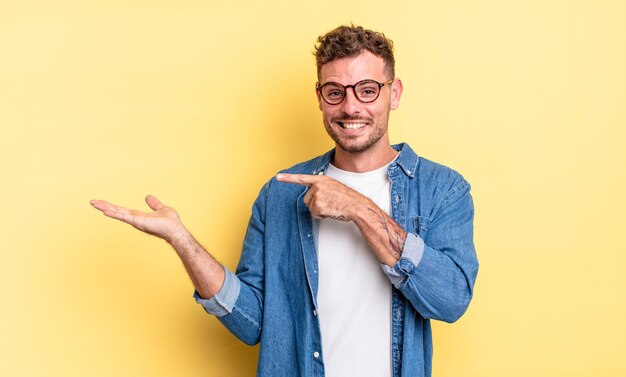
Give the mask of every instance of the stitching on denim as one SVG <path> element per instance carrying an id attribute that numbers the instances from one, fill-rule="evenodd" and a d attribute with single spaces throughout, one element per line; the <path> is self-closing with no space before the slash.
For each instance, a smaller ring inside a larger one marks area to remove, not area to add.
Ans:
<path id="1" fill-rule="evenodd" d="M 257 322 L 242 311 L 235 306 L 233 307 L 233 311 L 235 311 L 238 313 L 247 320 L 257 327 L 260 328 L 260 326 Z"/>
<path id="2" fill-rule="evenodd" d="M 452 188 L 448 193 L 441 203 L 441 207 L 442 206 L 452 197 L 458 192 L 469 185 L 469 183 L 468 182 L 464 180 L 458 185 Z"/>

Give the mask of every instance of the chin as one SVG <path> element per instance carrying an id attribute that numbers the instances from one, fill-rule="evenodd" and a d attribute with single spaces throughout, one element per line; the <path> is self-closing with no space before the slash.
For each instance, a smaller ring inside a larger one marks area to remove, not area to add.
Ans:
<path id="1" fill-rule="evenodd" d="M 371 148 L 374 145 L 369 143 L 357 144 L 349 144 L 336 142 L 337 146 L 344 151 L 349 153 L 356 154 L 365 152 Z"/>

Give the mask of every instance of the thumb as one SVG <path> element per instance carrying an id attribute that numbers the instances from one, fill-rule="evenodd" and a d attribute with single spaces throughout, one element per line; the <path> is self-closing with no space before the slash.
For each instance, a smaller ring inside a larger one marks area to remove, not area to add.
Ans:
<path id="1" fill-rule="evenodd" d="M 159 210 L 165 206 L 156 198 L 157 197 L 151 195 L 147 195 L 145 199 L 146 202 L 150 208 L 156 211 L 157 210 Z"/>

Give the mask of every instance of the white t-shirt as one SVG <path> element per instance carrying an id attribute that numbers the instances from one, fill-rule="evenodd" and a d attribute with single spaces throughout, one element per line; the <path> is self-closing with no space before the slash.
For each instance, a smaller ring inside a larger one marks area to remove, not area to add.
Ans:
<path id="1" fill-rule="evenodd" d="M 392 286 L 389 279 L 382 270 L 380 263 L 371 250 L 361 233 L 353 222 L 344 222 L 332 219 L 323 219 L 319 221 L 318 248 L 319 277 L 318 294 L 318 312 L 321 329 L 322 351 L 326 376 L 331 377 L 376 377 L 391 376 L 391 298 Z M 390 215 L 390 182 L 387 172 L 387 166 L 370 172 L 362 173 L 346 172 L 329 164 L 326 174 L 350 187 L 373 200 L 384 211 Z"/>

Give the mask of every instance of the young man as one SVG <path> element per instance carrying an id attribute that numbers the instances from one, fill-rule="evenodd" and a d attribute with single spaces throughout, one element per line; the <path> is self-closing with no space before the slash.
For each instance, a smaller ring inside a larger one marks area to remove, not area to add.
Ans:
<path id="1" fill-rule="evenodd" d="M 146 202 L 155 212 L 145 213 L 94 200 L 91 204 L 108 216 L 121 220 L 169 242 L 181 258 L 196 288 L 195 299 L 210 313 L 215 315 L 234 334 L 249 345 L 261 342 L 258 369 L 258 376 L 430 376 L 432 356 L 430 318 L 453 323 L 464 313 L 471 299 L 478 268 L 473 242 L 473 209 L 469 185 L 457 172 L 417 156 L 407 144 L 391 145 L 388 136 L 389 111 L 398 107 L 403 85 L 395 76 L 392 42 L 379 33 L 353 26 L 342 26 L 319 38 L 316 50 L 318 77 L 316 92 L 326 131 L 335 142 L 335 148 L 326 154 L 288 169 L 266 183 L 254 204 L 236 274 L 224 268 L 191 236 L 174 210 L 148 195 Z"/>

